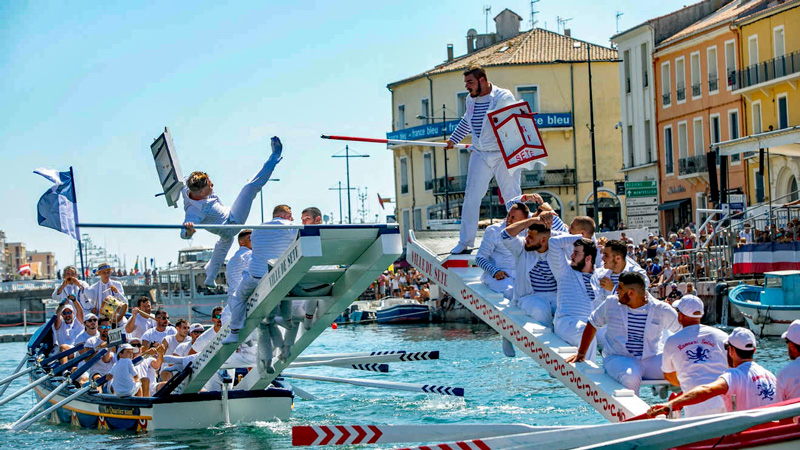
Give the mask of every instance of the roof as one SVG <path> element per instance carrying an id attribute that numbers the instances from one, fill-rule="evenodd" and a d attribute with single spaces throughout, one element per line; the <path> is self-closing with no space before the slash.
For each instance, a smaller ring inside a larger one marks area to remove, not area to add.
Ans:
<path id="1" fill-rule="evenodd" d="M 520 21 L 524 20 L 523 18 L 513 11 L 507 8 L 504 9 L 504 10 L 497 14 L 494 18 L 494 20 L 495 20 L 506 11 L 516 16 Z"/>
<path id="2" fill-rule="evenodd" d="M 741 25 L 747 23 L 761 19 L 780 12 L 787 9 L 791 9 L 798 6 L 798 0 L 790 0 L 788 1 L 772 4 L 764 2 L 764 7 L 759 11 L 751 11 L 751 14 L 745 17 L 740 17 L 737 21 L 737 25 Z"/>
<path id="3" fill-rule="evenodd" d="M 587 54 L 584 48 L 574 48 L 573 43 L 583 41 L 540 28 L 535 28 L 519 35 L 454 59 L 422 73 L 388 84 L 387 87 L 391 88 L 426 76 L 456 71 L 460 71 L 473 64 L 479 64 L 486 68 L 497 66 L 543 64 L 573 62 L 587 62 Z M 617 50 L 589 43 L 591 50 L 592 61 L 619 61 L 619 56 Z"/>
<path id="4" fill-rule="evenodd" d="M 709 15 L 685 28 L 661 42 L 660 47 L 669 45 L 691 36 L 701 31 L 707 30 L 733 21 L 750 13 L 756 8 L 762 6 L 763 2 L 759 1 L 751 1 L 744 3 L 734 1 L 726 5 Z"/>

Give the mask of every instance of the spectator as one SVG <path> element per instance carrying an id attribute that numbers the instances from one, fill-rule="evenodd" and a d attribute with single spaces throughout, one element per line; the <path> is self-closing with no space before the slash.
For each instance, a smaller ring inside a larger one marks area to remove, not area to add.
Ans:
<path id="1" fill-rule="evenodd" d="M 754 242 L 753 235 L 750 223 L 745 223 L 743 230 L 739 232 L 739 240 L 744 239 L 744 244 L 749 244 Z"/>
<path id="2" fill-rule="evenodd" d="M 664 267 L 660 275 L 659 275 L 657 283 L 655 284 L 658 288 L 658 295 L 659 299 L 664 299 L 667 295 L 666 289 L 668 285 L 672 284 L 675 279 L 675 273 L 670 264 L 668 260 L 664 262 Z"/>
<path id="3" fill-rule="evenodd" d="M 683 295 L 679 289 L 677 283 L 674 282 L 669 285 L 670 291 L 667 295 L 666 302 L 672 305 L 676 301 L 680 299 Z"/>

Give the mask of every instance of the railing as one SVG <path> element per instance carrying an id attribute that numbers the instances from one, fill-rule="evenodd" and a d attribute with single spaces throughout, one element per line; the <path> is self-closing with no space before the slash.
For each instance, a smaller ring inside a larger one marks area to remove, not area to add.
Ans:
<path id="1" fill-rule="evenodd" d="M 677 99 L 679 101 L 685 100 L 685 86 L 682 84 L 678 84 L 676 89 Z"/>
<path id="2" fill-rule="evenodd" d="M 444 194 L 446 190 L 449 194 L 464 193 L 466 186 L 466 175 L 462 176 L 450 176 L 448 180 L 443 177 L 432 180 L 434 192 L 436 194 Z"/>
<path id="3" fill-rule="evenodd" d="M 564 168 L 566 169 L 536 170 L 522 170 L 520 188 L 552 187 L 555 186 L 575 186 L 576 175 L 574 169 Z M 459 194 L 465 192 L 466 184 L 466 176 L 451 176 L 446 186 L 444 177 L 431 180 L 433 183 L 434 194 L 439 195 L 445 193 L 445 185 L 449 194 Z M 497 186 L 493 182 L 492 186 Z"/>
<path id="4" fill-rule="evenodd" d="M 795 52 L 752 65 L 738 71 L 732 71 L 729 76 L 728 83 L 735 89 L 740 89 L 766 82 L 789 75 L 800 72 L 800 50 Z"/>
<path id="5" fill-rule="evenodd" d="M 662 104 L 663 106 L 667 106 L 671 104 L 671 92 L 667 92 L 669 93 L 662 94 Z"/>
<path id="6" fill-rule="evenodd" d="M 701 96 L 702 93 L 701 88 L 701 83 L 697 83 L 692 85 L 692 95 L 693 97 L 697 97 Z"/>
<path id="7" fill-rule="evenodd" d="M 718 90 L 718 79 L 716 75 L 714 75 L 713 78 L 709 76 L 708 85 L 709 92 L 713 92 Z"/>
<path id="8" fill-rule="evenodd" d="M 706 172 L 708 171 L 707 162 L 705 155 L 699 156 L 692 156 L 679 159 L 679 175 L 689 175 L 693 174 Z"/>

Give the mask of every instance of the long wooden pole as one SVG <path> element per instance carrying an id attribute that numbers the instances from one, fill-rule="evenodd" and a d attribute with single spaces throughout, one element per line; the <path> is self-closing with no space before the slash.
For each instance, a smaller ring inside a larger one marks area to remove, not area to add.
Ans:
<path id="1" fill-rule="evenodd" d="M 406 383 L 345 378 L 334 377 L 316 376 L 301 374 L 291 374 L 283 373 L 282 376 L 289 378 L 303 379 L 307 380 L 329 382 L 349 384 L 358 386 L 409 391 L 416 392 L 464 397 L 464 389 L 459 387 L 454 387 L 434 385 L 423 385 Z"/>
<path id="2" fill-rule="evenodd" d="M 338 140 L 371 143 L 401 145 L 413 145 L 433 147 L 447 147 L 447 142 L 435 142 L 410 140 L 388 139 L 343 136 L 327 135 L 321 135 L 322 139 Z M 456 144 L 455 148 L 465 149 L 470 146 L 466 144 Z"/>

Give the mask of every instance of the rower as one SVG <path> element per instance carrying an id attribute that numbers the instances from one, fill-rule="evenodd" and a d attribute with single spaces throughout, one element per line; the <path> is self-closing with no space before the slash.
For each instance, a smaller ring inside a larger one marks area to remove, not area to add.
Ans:
<path id="1" fill-rule="evenodd" d="M 619 275 L 624 272 L 637 272 L 647 277 L 646 272 L 634 261 L 627 258 L 627 246 L 622 240 L 610 240 L 605 243 L 602 252 L 603 256 L 602 261 L 603 267 L 595 270 L 595 275 L 598 279 L 600 288 L 597 292 L 594 305 L 598 305 L 604 301 L 607 296 L 615 293 L 618 286 Z M 646 285 L 650 283 L 646 281 Z"/>
<path id="2" fill-rule="evenodd" d="M 74 346 L 85 343 L 88 339 L 97 335 L 98 331 L 98 317 L 92 313 L 88 313 L 84 318 L 83 324 L 85 329 L 77 336 L 73 342 Z M 80 354 L 84 353 L 87 349 L 82 349 L 84 350 L 79 351 Z"/>
<path id="3" fill-rule="evenodd" d="M 111 384 L 115 395 L 120 397 L 141 396 L 141 382 L 132 362 L 132 357 L 140 351 L 135 347 L 130 344 L 126 343 L 119 346 L 118 359 L 110 371 L 111 378 Z"/>
<path id="4" fill-rule="evenodd" d="M 659 352 L 659 345 L 665 332 L 676 332 L 680 330 L 677 314 L 671 306 L 654 298 L 645 288 L 644 276 L 636 272 L 625 272 L 620 275 L 617 295 L 609 295 L 605 301 L 592 312 L 581 339 L 577 354 L 567 358 L 566 362 L 579 362 L 584 360 L 592 344 L 597 329 L 605 326 L 607 330 L 603 352 L 603 365 L 608 375 L 620 382 L 625 387 L 637 393 L 643 379 L 656 380 L 662 379 L 661 361 L 662 356 Z"/>
<path id="5" fill-rule="evenodd" d="M 188 322 L 184 319 L 179 319 L 175 325 L 176 333 L 174 334 L 165 336 L 162 341 L 162 345 L 164 345 L 166 355 L 174 355 L 180 345 L 187 343 L 191 344 L 192 339 L 189 337 L 190 329 Z M 183 368 L 178 366 L 174 366 L 170 363 L 166 367 L 162 368 L 161 375 L 162 382 L 170 379 L 174 372 L 178 372 Z M 186 354 L 188 354 L 188 347 L 186 350 Z M 202 326 L 200 326 L 201 332 L 202 330 Z M 187 355 L 179 355 L 183 357 Z"/>
<path id="6" fill-rule="evenodd" d="M 106 297 L 111 296 L 116 298 L 127 306 L 127 301 L 122 284 L 118 281 L 109 279 L 114 268 L 109 264 L 104 262 L 99 264 L 95 272 L 100 277 L 99 281 L 87 289 L 84 293 L 88 301 L 91 305 L 91 313 L 98 314 L 103 301 Z"/>
<path id="7" fill-rule="evenodd" d="M 776 390 L 777 380 L 773 374 L 755 362 L 753 358 L 757 346 L 755 336 L 751 331 L 744 328 L 735 328 L 727 339 L 725 345 L 729 368 L 714 381 L 697 387 L 680 395 L 667 403 L 652 406 L 647 413 L 651 417 L 661 414 L 665 414 L 683 407 L 700 403 L 717 396 L 723 396 L 726 408 L 730 412 L 747 410 L 773 404 L 778 400 Z"/>
<path id="8" fill-rule="evenodd" d="M 83 311 L 77 299 L 70 295 L 62 301 L 55 313 L 55 321 L 52 327 L 56 340 L 57 345 L 61 351 L 67 350 L 73 346 L 75 338 L 83 331 L 82 323 L 84 318 Z"/>
<path id="9" fill-rule="evenodd" d="M 781 337 L 785 340 L 789 357 L 791 362 L 778 372 L 777 378 L 778 394 L 777 401 L 782 401 L 800 397 L 800 319 L 792 321 L 787 331 L 783 333 Z"/>
<path id="10" fill-rule="evenodd" d="M 88 339 L 85 344 L 85 348 L 91 349 L 95 352 L 102 348 L 108 348 L 107 353 L 90 368 L 91 375 L 90 379 L 95 380 L 109 374 L 115 362 L 115 353 L 112 348 L 108 347 L 109 332 L 112 328 L 110 319 L 102 315 L 99 320 L 99 331 L 97 335 Z"/>
<path id="11" fill-rule="evenodd" d="M 704 313 L 704 303 L 696 296 L 686 295 L 672 305 L 678 313 L 678 321 L 683 329 L 665 340 L 662 362 L 662 369 L 665 379 L 685 392 L 704 384 L 713 382 L 728 368 L 724 346 L 727 336 L 723 331 L 700 323 Z M 721 397 L 715 397 L 695 405 L 689 405 L 684 408 L 685 417 L 691 417 L 720 413 L 724 413 L 726 409 Z"/>
<path id="12" fill-rule="evenodd" d="M 177 329 L 169 324 L 169 314 L 165 311 L 160 309 L 155 312 L 156 326 L 147 330 L 142 336 L 143 350 L 146 350 L 152 346 L 155 346 L 162 343 L 162 342 L 166 337 L 177 333 Z"/>
<path id="13" fill-rule="evenodd" d="M 165 348 L 161 345 L 154 346 L 150 348 L 145 352 L 141 352 L 142 346 L 142 342 L 140 338 L 133 337 L 129 340 L 129 344 L 140 351 L 143 358 L 134 367 L 141 383 L 142 393 L 142 397 L 150 397 L 150 385 L 156 386 L 158 382 L 158 374 L 163 363 L 163 359 Z"/>
<path id="14" fill-rule="evenodd" d="M 515 256 L 502 244 L 502 231 L 516 222 L 526 219 L 529 213 L 528 207 L 523 203 L 515 203 L 510 208 L 504 221 L 488 226 L 485 231 L 475 259 L 476 264 L 482 269 L 481 282 L 489 287 L 492 291 L 500 293 L 509 298 L 513 298 Z"/>
<path id="15" fill-rule="evenodd" d="M 155 316 L 152 313 L 152 306 L 150 298 L 146 296 L 141 296 L 137 301 L 137 307 L 132 308 L 130 318 L 125 326 L 125 336 L 141 338 L 147 330 L 156 326 Z"/>
<path id="16" fill-rule="evenodd" d="M 219 332 L 222 326 L 222 315 L 223 307 L 217 306 L 212 310 L 211 317 L 212 327 L 202 333 L 198 338 L 194 340 L 189 354 L 200 353 L 210 344 Z"/>
<path id="17" fill-rule="evenodd" d="M 230 209 L 223 205 L 213 191 L 213 184 L 207 174 L 203 172 L 191 172 L 182 191 L 185 211 L 184 228 L 181 232 L 181 238 L 190 239 L 195 232 L 194 224 L 242 224 L 246 223 L 254 198 L 266 184 L 277 164 L 281 161 L 282 145 L 278 137 L 272 137 L 271 141 L 272 153 L 261 169 L 242 189 Z M 206 276 L 205 283 L 206 287 L 214 287 L 216 275 L 224 262 L 226 256 L 236 234 L 236 230 L 216 228 L 207 230 L 219 236 L 210 260 L 205 268 Z"/>

